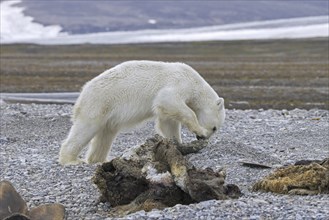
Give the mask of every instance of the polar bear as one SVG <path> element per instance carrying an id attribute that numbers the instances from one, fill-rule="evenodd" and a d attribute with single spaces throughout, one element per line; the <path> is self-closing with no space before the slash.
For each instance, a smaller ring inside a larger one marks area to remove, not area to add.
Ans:
<path id="1" fill-rule="evenodd" d="M 127 61 L 104 72 L 85 84 L 74 106 L 72 120 L 73 124 L 67 137 L 60 149 L 59 161 L 62 165 L 77 164 L 82 162 L 77 158 L 86 145 L 91 141 L 86 158 L 87 163 L 104 162 L 110 150 L 112 143 L 119 132 L 125 129 L 130 128 L 148 119 L 155 119 L 156 130 L 161 136 L 175 140 L 181 143 L 181 125 L 184 125 L 200 139 L 208 138 L 223 125 L 225 117 L 224 99 L 218 96 L 209 84 L 191 67 L 182 63 L 171 63 L 152 61 Z"/>

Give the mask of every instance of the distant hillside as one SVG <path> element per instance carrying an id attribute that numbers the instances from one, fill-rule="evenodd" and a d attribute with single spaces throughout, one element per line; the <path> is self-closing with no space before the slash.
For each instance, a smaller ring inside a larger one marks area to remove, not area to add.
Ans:
<path id="1" fill-rule="evenodd" d="M 317 1 L 291 1 L 287 0 L 283 1 L 276 1 L 272 0 L 264 1 L 255 1 L 251 0 L 239 1 L 136 1 L 84 1 L 80 0 L 54 1 L 48 1 L 22 0 L 21 6 L 26 8 L 24 14 L 34 17 L 36 22 L 46 25 L 58 24 L 63 27 L 63 31 L 70 33 L 88 33 L 108 31 L 129 30 L 181 28 L 205 26 L 235 23 L 253 21 L 259 21 L 286 18 L 288 18 L 325 15 L 329 15 L 329 4 L 327 0 Z"/>

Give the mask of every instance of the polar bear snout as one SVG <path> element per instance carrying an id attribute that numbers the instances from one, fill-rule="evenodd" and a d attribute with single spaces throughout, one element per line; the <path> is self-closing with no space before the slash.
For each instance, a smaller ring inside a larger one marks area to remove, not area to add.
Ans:
<path id="1" fill-rule="evenodd" d="M 204 140 L 208 139 L 214 134 L 216 130 L 215 131 L 213 130 L 206 130 L 205 128 L 205 133 L 203 135 L 197 134 L 196 135 L 197 140 Z"/>
<path id="2" fill-rule="evenodd" d="M 196 135 L 197 140 L 203 140 L 208 139 L 204 136 L 202 136 Z"/>

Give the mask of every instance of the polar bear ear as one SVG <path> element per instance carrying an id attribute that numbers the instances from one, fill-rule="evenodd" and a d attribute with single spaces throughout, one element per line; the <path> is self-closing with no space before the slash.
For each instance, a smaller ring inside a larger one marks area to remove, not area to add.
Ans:
<path id="1" fill-rule="evenodd" d="M 223 98 L 219 98 L 217 101 L 217 104 L 221 110 L 222 109 L 224 108 L 224 99 Z"/>

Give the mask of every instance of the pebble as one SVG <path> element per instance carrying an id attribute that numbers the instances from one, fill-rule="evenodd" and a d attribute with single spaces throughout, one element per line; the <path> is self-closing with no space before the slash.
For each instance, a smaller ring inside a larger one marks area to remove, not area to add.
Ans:
<path id="1" fill-rule="evenodd" d="M 238 161 L 242 159 L 260 163 L 264 163 L 277 167 L 304 159 L 323 159 L 323 152 L 329 154 L 328 147 L 329 140 L 328 131 L 329 111 L 316 109 L 308 110 L 296 109 L 291 111 L 285 110 L 227 110 L 227 119 L 223 127 L 210 141 L 209 145 L 199 153 L 186 156 L 196 168 L 225 168 L 227 173 L 226 182 L 237 184 L 244 194 L 240 199 L 222 201 L 212 200 L 190 205 L 178 205 L 161 210 L 153 210 L 149 212 L 140 211 L 118 219 L 239 219 L 329 219 L 328 195 L 302 196 L 290 196 L 248 191 L 253 183 L 273 170 L 260 170 L 241 166 Z M 70 118 L 72 105 L 44 105 L 8 104 L 2 103 L 0 107 L 1 126 L 0 143 L 0 180 L 5 179 L 11 181 L 25 200 L 30 208 L 41 204 L 57 202 L 61 203 L 66 207 L 67 219 L 112 219 L 106 215 L 112 206 L 102 203 L 96 205 L 100 194 L 91 179 L 97 166 L 84 164 L 76 166 L 61 167 L 57 161 L 60 144 L 66 136 L 71 125 Z M 121 155 L 128 147 L 141 144 L 148 138 L 154 135 L 153 123 L 148 123 L 139 128 L 119 135 L 112 148 L 111 158 Z M 184 142 L 192 141 L 196 137 L 183 127 L 182 136 Z"/>

